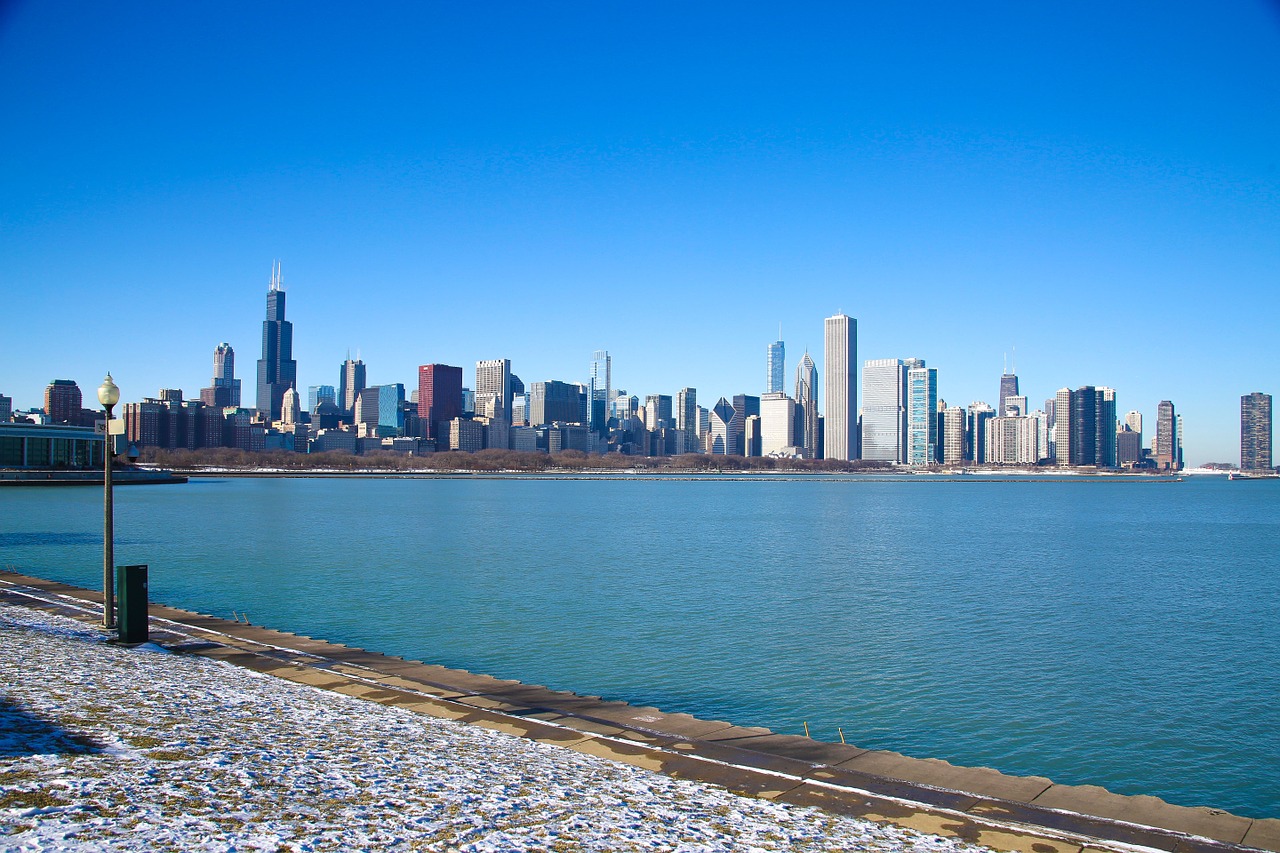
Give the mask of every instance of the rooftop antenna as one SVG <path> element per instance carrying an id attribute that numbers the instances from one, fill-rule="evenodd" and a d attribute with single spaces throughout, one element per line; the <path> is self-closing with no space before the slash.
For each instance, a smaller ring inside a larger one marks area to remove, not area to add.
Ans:
<path id="1" fill-rule="evenodd" d="M 1016 375 L 1016 345 L 1012 347 L 1013 353 L 1013 370 Z"/>
<path id="2" fill-rule="evenodd" d="M 1003 354 L 1003 373 L 1008 376 L 1008 354 L 1007 352 Z"/>

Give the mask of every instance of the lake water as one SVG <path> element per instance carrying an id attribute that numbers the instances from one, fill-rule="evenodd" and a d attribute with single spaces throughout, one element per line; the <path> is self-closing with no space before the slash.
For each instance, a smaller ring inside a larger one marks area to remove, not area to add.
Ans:
<path id="1" fill-rule="evenodd" d="M 193 479 L 188 485 L 117 488 L 117 563 L 149 563 L 152 600 L 227 617 L 236 609 L 264 625 L 473 671 L 796 734 L 807 720 L 814 737 L 868 747 L 1080 783 L 1259 817 L 1280 817 L 1280 481 L 1229 482 L 1222 478 L 1001 481 L 811 476 L 791 479 Z M 0 488 L 0 562 L 27 573 L 93 588 L 101 584 L 101 490 L 92 488 Z"/>

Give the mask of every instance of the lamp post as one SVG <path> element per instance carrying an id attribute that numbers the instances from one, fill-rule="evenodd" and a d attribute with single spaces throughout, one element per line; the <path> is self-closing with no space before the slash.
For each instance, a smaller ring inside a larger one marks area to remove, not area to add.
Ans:
<path id="1" fill-rule="evenodd" d="M 104 596 L 103 626 L 109 629 L 115 627 L 114 586 L 114 552 L 112 462 L 114 443 L 114 437 L 111 430 L 112 410 L 120 398 L 119 390 L 108 373 L 103 383 L 97 390 L 98 399 L 105 409 L 106 417 L 104 440 L 104 529 L 103 574 Z"/>

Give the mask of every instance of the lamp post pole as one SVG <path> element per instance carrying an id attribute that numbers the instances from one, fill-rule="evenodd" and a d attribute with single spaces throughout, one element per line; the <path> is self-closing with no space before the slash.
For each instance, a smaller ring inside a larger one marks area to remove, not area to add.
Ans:
<path id="1" fill-rule="evenodd" d="M 115 627 L 114 574 L 114 537 L 112 469 L 114 442 L 114 437 L 111 431 L 112 409 L 119 400 L 119 390 L 108 373 L 104 382 L 98 389 L 98 397 L 106 412 L 104 443 L 104 529 L 103 574 L 104 597 L 103 626 L 109 629 Z"/>

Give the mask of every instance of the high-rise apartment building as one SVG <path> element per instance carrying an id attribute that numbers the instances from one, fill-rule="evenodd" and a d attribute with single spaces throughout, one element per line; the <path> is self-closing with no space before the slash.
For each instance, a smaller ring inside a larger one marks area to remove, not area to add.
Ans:
<path id="1" fill-rule="evenodd" d="M 1026 396 L 1022 395 L 1010 395 L 1004 399 L 1001 410 L 1000 409 L 997 416 L 1006 417 L 1026 417 L 1029 413 L 1028 402 Z"/>
<path id="2" fill-rule="evenodd" d="M 903 359 L 873 359 L 863 363 L 862 459 L 898 463 L 907 462 L 907 368 Z"/>
<path id="3" fill-rule="evenodd" d="M 297 365 L 292 356 L 292 324 L 285 319 L 286 295 L 283 289 L 280 263 L 274 264 L 267 298 L 266 318 L 263 323 L 262 342 L 262 355 L 257 364 L 257 392 L 256 407 L 259 413 L 269 421 L 280 420 L 284 391 L 296 384 Z"/>
<path id="4" fill-rule="evenodd" d="M 1103 387 L 1083 386 L 1075 390 L 1059 389 L 1054 408 L 1054 448 L 1057 466 L 1084 466 L 1117 467 L 1116 420 L 1116 397 L 1113 389 Z"/>
<path id="5" fill-rule="evenodd" d="M 1272 445 L 1273 432 L 1272 413 L 1272 396 L 1261 392 L 1254 392 L 1241 397 L 1241 446 L 1240 469 L 1244 471 L 1269 471 L 1273 468 Z"/>
<path id="6" fill-rule="evenodd" d="M 1073 464 L 1071 457 L 1071 440 L 1072 428 L 1071 405 L 1072 391 L 1068 388 L 1062 388 L 1057 391 L 1053 401 L 1052 414 L 1052 429 L 1055 465 L 1066 467 Z"/>
<path id="7" fill-rule="evenodd" d="M 1157 409 L 1156 433 L 1153 445 L 1153 452 L 1157 470 L 1176 470 L 1177 447 L 1176 414 L 1174 404 L 1168 400 L 1159 402 Z"/>
<path id="8" fill-rule="evenodd" d="M 1116 423 L 1117 419 L 1116 391 L 1107 387 L 1097 387 L 1096 392 L 1097 423 L 1096 428 L 1096 465 L 1113 468 L 1118 466 Z"/>
<path id="9" fill-rule="evenodd" d="M 1135 432 L 1141 435 L 1143 431 L 1143 417 L 1141 413 L 1135 410 L 1130 410 L 1125 417 L 1125 423 L 1131 431 Z"/>
<path id="10" fill-rule="evenodd" d="M 6 395 L 0 394 L 0 423 L 9 422 L 12 417 L 12 398 Z"/>
<path id="11" fill-rule="evenodd" d="M 941 430 L 942 444 L 942 463 L 948 465 L 958 465 L 963 464 L 967 457 L 966 450 L 966 444 L 968 420 L 965 409 L 957 406 L 949 406 L 943 409 L 941 418 L 942 424 Z"/>
<path id="12" fill-rule="evenodd" d="M 927 368 L 923 359 L 911 359 L 906 362 L 907 380 L 907 464 L 914 466 L 922 466 L 936 463 L 939 458 L 939 445 L 937 407 L 938 397 L 936 368 Z"/>
<path id="13" fill-rule="evenodd" d="M 366 387 L 366 367 L 363 361 L 358 359 L 353 360 L 348 356 L 341 368 L 336 403 L 345 415 L 349 416 L 353 415 L 356 397 L 360 391 Z"/>
<path id="14" fill-rule="evenodd" d="M 982 401 L 972 401 L 967 410 L 968 429 L 966 440 L 966 458 L 978 464 L 982 464 L 988 461 L 990 423 L 996 414 L 995 410 L 989 405 Z"/>
<path id="15" fill-rule="evenodd" d="M 460 418 L 462 413 L 462 367 L 439 364 L 428 364 L 419 366 L 418 397 L 418 410 L 424 437 L 434 439 L 441 445 L 449 438 L 449 422 L 456 418 Z"/>
<path id="16" fill-rule="evenodd" d="M 802 451 L 806 459 L 817 459 L 818 443 L 817 437 L 818 429 L 818 377 L 815 365 L 807 350 L 797 366 L 794 401 L 797 409 L 798 432 L 795 436 L 795 443 Z"/>
<path id="17" fill-rule="evenodd" d="M 1038 462 L 1038 419 L 1027 416 L 1006 416 L 992 418 L 988 425 L 987 453 L 984 462 L 988 464 L 1008 464 L 1033 465 Z"/>
<path id="18" fill-rule="evenodd" d="M 824 320 L 824 371 L 826 375 L 824 406 L 824 454 L 827 459 L 850 460 L 858 458 L 858 436 L 857 425 L 858 405 L 856 380 L 857 342 L 856 320 L 844 314 L 837 314 Z"/>
<path id="19" fill-rule="evenodd" d="M 55 379 L 46 387 L 44 397 L 44 411 L 49 424 L 58 424 L 81 425 L 82 394 L 75 380 Z"/>
<path id="20" fill-rule="evenodd" d="M 779 340 L 767 346 L 767 370 L 766 393 L 785 393 L 785 350 L 783 341 Z"/>
<path id="21" fill-rule="evenodd" d="M 513 393 L 510 359 L 496 359 L 476 362 L 476 381 L 474 410 L 475 414 L 485 414 L 490 411 L 499 412 L 507 424 L 511 424 L 511 416 Z M 492 409 L 490 401 L 496 401 L 499 409 Z"/>

